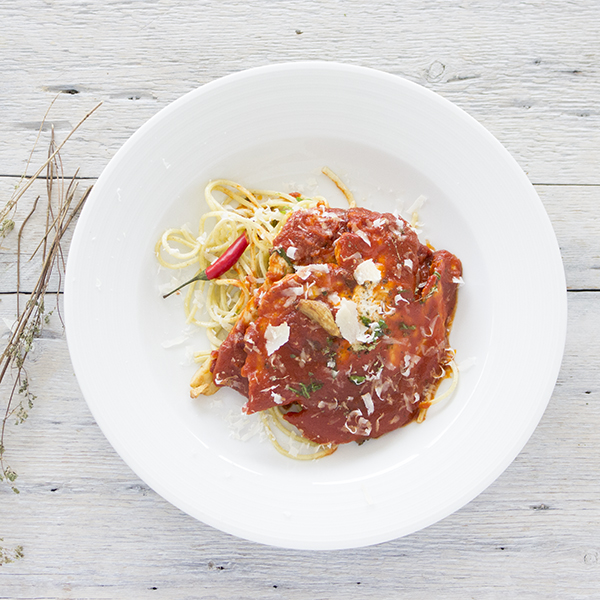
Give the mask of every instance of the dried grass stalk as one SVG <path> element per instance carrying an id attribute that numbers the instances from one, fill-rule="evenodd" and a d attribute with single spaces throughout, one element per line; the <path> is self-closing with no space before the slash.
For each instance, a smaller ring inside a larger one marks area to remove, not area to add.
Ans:
<path id="1" fill-rule="evenodd" d="M 14 227 L 11 215 L 35 179 L 46 169 L 46 189 L 47 195 L 45 232 L 29 260 L 41 251 L 42 258 L 39 276 L 22 311 L 20 305 L 21 279 L 21 239 L 25 227 L 37 209 L 40 196 L 36 197 L 28 214 L 19 228 L 17 242 L 17 270 L 16 293 L 17 298 L 16 321 L 5 348 L 0 356 L 0 384 L 4 383 L 9 374 L 13 376 L 0 425 L 0 481 L 8 482 L 15 493 L 19 491 L 15 485 L 17 474 L 5 461 L 5 433 L 8 422 L 14 417 L 16 423 L 21 423 L 26 419 L 36 397 L 30 391 L 25 362 L 35 340 L 40 334 L 49 317 L 44 304 L 45 298 L 53 273 L 58 273 L 57 301 L 56 305 L 58 311 L 58 299 L 61 289 L 65 263 L 61 242 L 65 233 L 90 193 L 91 186 L 87 188 L 78 201 L 74 201 L 77 194 L 77 171 L 66 188 L 60 150 L 84 121 L 98 109 L 100 103 L 84 116 L 60 144 L 56 145 L 53 128 L 47 159 L 32 177 L 22 176 L 20 183 L 27 180 L 26 185 L 19 185 L 0 213 L 0 239 L 10 234 Z M 26 167 L 27 170 L 41 131 L 50 109 L 46 113 Z"/>

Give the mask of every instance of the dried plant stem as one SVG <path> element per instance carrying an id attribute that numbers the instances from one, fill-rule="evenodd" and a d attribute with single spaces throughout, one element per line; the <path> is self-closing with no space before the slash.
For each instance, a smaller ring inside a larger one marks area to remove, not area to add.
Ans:
<path id="1" fill-rule="evenodd" d="M 23 229 L 31 217 L 34 213 L 36 209 L 40 196 L 37 196 L 34 202 L 32 209 L 23 222 L 20 228 L 18 233 L 17 244 L 17 284 L 16 293 L 17 309 L 16 307 L 17 319 L 21 318 L 20 317 L 20 272 L 21 244 L 21 242 Z"/>
<path id="2" fill-rule="evenodd" d="M 10 367 L 16 367 L 17 373 L 6 406 L 0 432 L 0 476 L 11 480 L 15 473 L 4 463 L 4 443 L 6 424 L 15 411 L 13 404 L 19 386 L 23 387 L 24 363 L 31 348 L 33 339 L 39 335 L 43 324 L 44 310 L 43 301 L 57 257 L 60 253 L 60 243 L 73 218 L 85 201 L 91 188 L 88 188 L 73 210 L 69 211 L 73 197 L 73 193 L 65 200 L 55 221 L 56 230 L 41 268 L 41 272 L 23 312 L 19 317 L 15 328 L 4 351 L 0 357 L 0 382 L 2 382 Z"/>
<path id="3" fill-rule="evenodd" d="M 74 202 L 77 189 L 77 170 L 66 190 L 60 150 L 66 142 L 81 125 L 100 105 L 99 103 L 80 121 L 59 145 L 55 145 L 54 134 L 52 129 L 47 159 L 23 187 L 15 192 L 0 214 L 0 222 L 7 217 L 36 178 L 46 168 L 46 185 L 47 197 L 45 232 L 29 261 L 42 249 L 40 273 L 22 312 L 20 304 L 21 282 L 21 242 L 24 229 L 37 209 L 39 196 L 35 200 L 31 209 L 19 228 L 17 240 L 17 298 L 16 321 L 8 341 L 0 357 L 0 384 L 5 383 L 5 378 L 10 371 L 13 375 L 3 416 L 0 420 L 0 480 L 8 481 L 15 493 L 19 491 L 14 484 L 17 475 L 5 461 L 5 436 L 7 423 L 13 416 L 18 424 L 27 418 L 27 410 L 33 406 L 33 396 L 30 392 L 25 363 L 35 338 L 39 336 L 48 317 L 45 310 L 44 301 L 53 273 L 58 273 L 58 287 L 56 291 L 59 295 L 65 266 L 61 242 L 73 219 L 89 195 L 91 187 L 87 189 L 78 201 Z"/>
<path id="4" fill-rule="evenodd" d="M 46 161 L 41 166 L 28 180 L 27 184 L 23 187 L 19 188 L 0 213 L 0 222 L 5 219 L 13 208 L 15 207 L 19 200 L 37 178 L 44 170 L 53 159 L 55 159 L 64 145 L 81 125 L 101 106 L 102 102 L 100 102 L 82 118 L 50 155 Z"/>

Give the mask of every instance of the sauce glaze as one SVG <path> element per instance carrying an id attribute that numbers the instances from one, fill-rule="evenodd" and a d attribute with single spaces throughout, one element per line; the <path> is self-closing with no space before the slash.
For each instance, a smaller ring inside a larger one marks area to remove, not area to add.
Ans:
<path id="1" fill-rule="evenodd" d="M 445 373 L 450 351 L 448 340 L 462 269 L 461 260 L 445 250 L 435 251 L 420 243 L 415 232 L 405 220 L 388 213 L 379 213 L 360 208 L 336 209 L 319 207 L 292 212 L 275 241 L 266 282 L 255 294 L 231 332 L 217 352 L 213 364 L 213 375 L 216 383 L 234 388 L 249 398 L 243 411 L 252 413 L 276 406 L 292 409 L 284 415 L 307 438 L 317 442 L 338 444 L 378 437 L 413 420 L 421 408 L 427 406 Z M 357 337 L 329 334 L 322 325 L 299 310 L 301 299 L 322 303 L 341 326 L 349 321 L 338 312 L 345 306 L 358 322 L 352 326 L 360 332 Z M 266 340 L 270 329 L 284 323 L 289 327 L 289 339 L 269 355 Z M 358 267 L 371 259 L 378 271 L 368 264 L 371 277 L 361 283 Z"/>

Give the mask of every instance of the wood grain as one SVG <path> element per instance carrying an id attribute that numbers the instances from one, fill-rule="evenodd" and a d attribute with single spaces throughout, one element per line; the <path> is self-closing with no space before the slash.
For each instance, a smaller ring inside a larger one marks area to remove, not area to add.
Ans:
<path id="1" fill-rule="evenodd" d="M 563 258 L 569 294 L 569 328 L 564 361 L 553 396 L 535 434 L 506 472 L 476 499 L 450 517 L 411 536 L 369 548 L 325 553 L 282 550 L 237 539 L 197 522 L 162 499 L 132 473 L 107 442 L 86 406 L 72 369 L 57 308 L 28 360 L 28 373 L 36 400 L 27 422 L 7 428 L 6 459 L 18 473 L 19 495 L 0 484 L 0 548 L 24 547 L 24 558 L 0 566 L 0 599 L 53 598 L 351 599 L 355 598 L 427 600 L 563 599 L 586 600 L 600 594 L 600 294 L 600 110 L 600 45 L 598 35 L 600 4 L 594 0 L 508 0 L 304 1 L 168 0 L 89 2 L 82 0 L 18 0 L 0 7 L 0 206 L 8 199 L 23 171 L 47 107 L 55 100 L 31 165 L 39 165 L 45 158 L 52 124 L 58 141 L 100 100 L 103 106 L 71 139 L 61 155 L 67 177 L 81 167 L 80 193 L 97 178 L 121 145 L 147 120 L 182 94 L 224 75 L 273 62 L 320 59 L 363 65 L 400 75 L 441 94 L 471 114 L 506 146 L 531 179 L 552 221 Z M 0 242 L 0 336 L 4 341 L 16 307 L 15 235 Z M 30 253 L 45 223 L 41 212 L 31 219 L 22 244 Z M 24 219 L 35 196 L 44 194 L 44 181 L 36 181 L 14 218 L 18 224 Z M 23 264 L 22 291 L 32 289 L 39 261 Z M 0 387 L 0 406 L 6 397 L 6 387 Z"/>
<path id="2" fill-rule="evenodd" d="M 535 183 L 600 183 L 596 167 L 600 160 L 600 115 L 596 98 L 600 97 L 598 22 L 598 5 L 594 0 L 510 1 L 384 2 L 373 3 L 362 0 L 339 2 L 271 2 L 202 1 L 111 2 L 90 10 L 86 2 L 67 0 L 28 3 L 22 0 L 0 7 L 3 29 L 1 40 L 5 89 L 0 106 L 0 175 L 20 175 L 48 104 L 58 94 L 50 120 L 62 136 L 99 100 L 105 103 L 70 146 L 75 161 L 67 162 L 72 169 L 80 165 L 82 175 L 97 177 L 114 153 L 144 122 L 177 97 L 213 79 L 247 68 L 276 62 L 325 59 L 372 67 L 408 78 L 441 94 L 474 116 L 506 146 Z"/>

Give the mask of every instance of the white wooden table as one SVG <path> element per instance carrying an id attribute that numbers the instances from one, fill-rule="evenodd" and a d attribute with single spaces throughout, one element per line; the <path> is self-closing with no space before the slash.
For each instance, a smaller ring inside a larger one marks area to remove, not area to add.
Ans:
<path id="1" fill-rule="evenodd" d="M 373 67 L 408 78 L 441 94 L 474 116 L 508 148 L 534 184 L 552 220 L 562 252 L 569 291 L 569 330 L 564 361 L 557 386 L 541 423 L 519 457 L 495 483 L 466 507 L 435 525 L 403 539 L 364 549 L 326 553 L 282 550 L 237 539 L 205 526 L 167 503 L 139 480 L 115 453 L 92 418 L 74 377 L 61 324 L 56 312 L 35 345 L 28 368 L 35 404 L 27 421 L 6 431 L 6 459 L 18 473 L 19 495 L 0 484 L 0 598 L 222 598 L 274 598 L 543 599 L 600 597 L 600 122 L 600 3 L 595 0 L 500 0 L 292 1 L 179 0 L 87 2 L 80 0 L 17 0 L 0 5 L 0 200 L 3 206 L 23 170 L 42 118 L 54 95 L 59 94 L 50 114 L 59 141 L 98 100 L 104 104 L 67 144 L 62 153 L 65 174 L 72 175 L 79 166 L 82 190 L 94 181 L 120 146 L 145 121 L 179 96 L 218 77 L 253 66 L 300 59 L 327 59 Z M 0 318 L 13 320 L 16 301 L 15 240 L 8 237 L 0 249 Z M 38 181 L 14 219 L 20 224 L 36 194 L 44 194 L 44 181 Z M 38 264 L 24 264 L 21 289 L 29 292 Z M 30 252 L 43 224 L 33 221 L 23 243 Z M 31 166 L 42 164 L 50 133 L 45 130 Z M 13 555 L 22 545 L 23 557 Z"/>

